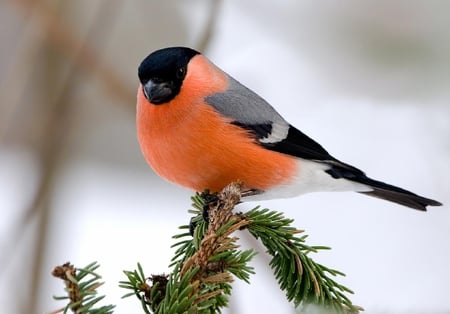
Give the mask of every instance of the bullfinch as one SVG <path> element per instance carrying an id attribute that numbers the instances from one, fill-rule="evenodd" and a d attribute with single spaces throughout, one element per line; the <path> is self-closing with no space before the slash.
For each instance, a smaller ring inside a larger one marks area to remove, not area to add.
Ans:
<path id="1" fill-rule="evenodd" d="M 439 202 L 415 194 L 404 189 L 369 178 L 364 172 L 331 156 L 322 146 L 286 121 L 269 103 L 216 66 L 198 51 L 184 47 L 171 47 L 154 51 L 143 60 L 138 69 L 139 83 L 137 95 L 137 135 L 144 157 L 157 174 L 172 182 L 197 191 L 219 191 L 231 182 L 239 181 L 243 183 L 249 200 L 291 197 L 310 192 L 321 191 L 354 191 L 424 211 L 428 205 L 439 206 Z"/>

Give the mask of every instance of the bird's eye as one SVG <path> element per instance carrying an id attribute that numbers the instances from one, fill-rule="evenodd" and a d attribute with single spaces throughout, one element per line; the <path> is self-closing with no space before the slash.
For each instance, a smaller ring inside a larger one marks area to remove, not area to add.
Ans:
<path id="1" fill-rule="evenodd" d="M 186 73 L 186 69 L 185 67 L 181 67 L 177 69 L 176 76 L 179 79 L 183 79 L 185 77 Z"/>

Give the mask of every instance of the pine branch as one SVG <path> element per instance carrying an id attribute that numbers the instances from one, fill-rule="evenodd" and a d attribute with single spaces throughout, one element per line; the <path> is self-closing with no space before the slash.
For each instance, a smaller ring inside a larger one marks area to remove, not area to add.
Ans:
<path id="1" fill-rule="evenodd" d="M 172 246 L 177 248 L 171 265 L 173 272 L 168 274 L 146 276 L 139 263 L 136 270 L 124 272 L 128 280 L 120 282 L 120 287 L 131 290 L 125 297 L 135 295 L 140 301 L 145 313 L 167 314 L 190 313 L 219 313 L 228 303 L 228 298 L 231 294 L 233 277 L 249 282 L 249 278 L 254 272 L 249 262 L 257 252 L 253 250 L 241 250 L 237 244 L 238 237 L 232 236 L 236 231 L 245 229 L 265 246 L 268 254 L 272 257 L 270 264 L 281 288 L 286 294 L 287 299 L 297 307 L 319 306 L 329 313 L 359 313 L 363 308 L 353 305 L 347 295 L 353 291 L 336 282 L 334 277 L 345 274 L 315 262 L 309 255 L 329 248 L 321 246 L 310 246 L 305 243 L 307 237 L 302 231 L 292 227 L 293 220 L 286 218 L 280 213 L 257 207 L 245 213 L 234 214 L 232 210 L 239 203 L 243 185 L 238 183 L 230 185 L 218 194 L 198 193 L 192 198 L 194 210 L 189 211 L 194 214 L 189 226 L 180 227 L 189 231 L 173 237 L 181 240 Z M 82 269 L 77 269 L 69 263 L 56 267 L 52 274 L 65 282 L 67 295 L 53 298 L 60 300 L 69 300 L 67 306 L 51 314 L 71 311 L 77 314 L 111 314 L 114 306 L 110 305 L 94 308 L 103 297 L 97 295 L 97 290 L 103 283 L 95 272 L 99 266 L 95 262 Z"/>
<path id="2" fill-rule="evenodd" d="M 237 183 L 228 186 L 219 194 L 198 193 L 192 198 L 194 210 L 189 211 L 194 215 L 189 226 L 179 227 L 188 231 L 173 237 L 181 240 L 172 246 L 178 247 L 172 260 L 173 273 L 166 275 L 153 275 L 147 280 L 139 263 L 137 271 L 125 271 L 128 281 L 121 282 L 121 286 L 133 291 L 125 296 L 135 295 L 139 298 L 146 313 L 220 313 L 222 308 L 226 306 L 231 290 L 232 275 L 248 283 L 250 274 L 255 273 L 248 263 L 255 254 L 255 250 L 240 250 L 236 242 L 238 238 L 232 235 L 235 231 L 246 229 L 265 246 L 272 259 L 270 263 L 281 289 L 285 291 L 287 299 L 297 306 L 305 307 L 311 304 L 319 305 L 323 308 L 334 313 L 358 313 L 364 309 L 354 305 L 345 294 L 354 292 L 335 281 L 333 277 L 345 274 L 315 262 L 308 254 L 329 248 L 321 246 L 308 246 L 305 242 L 306 236 L 303 232 L 291 226 L 293 220 L 286 218 L 280 213 L 258 207 L 244 214 L 232 214 L 233 207 L 239 203 L 242 190 L 241 184 Z"/>
<path id="3" fill-rule="evenodd" d="M 206 202 L 205 198 L 210 194 L 198 194 L 193 198 L 196 216 L 191 223 L 195 225 L 193 238 L 188 232 L 175 236 L 175 238 L 189 238 L 174 245 L 178 247 L 171 265 L 175 270 L 168 276 L 166 286 L 154 282 L 155 274 L 149 278 L 153 285 L 148 284 L 141 268 L 138 264 L 138 271 L 125 271 L 128 280 L 120 283 L 121 287 L 134 291 L 124 296 L 125 297 L 135 294 L 140 300 L 146 313 L 217 313 L 228 304 L 228 297 L 231 293 L 232 275 L 247 282 L 254 270 L 247 264 L 256 253 L 252 250 L 238 250 L 237 237 L 229 237 L 233 232 L 244 227 L 247 222 L 232 214 L 233 207 L 240 201 L 240 184 L 235 184 L 228 187 L 212 198 L 217 198 L 216 202 Z M 209 223 L 203 220 L 203 209 L 206 205 Z M 189 226 L 183 226 L 182 229 L 189 229 Z"/>
<path id="4" fill-rule="evenodd" d="M 114 305 L 103 306 L 96 308 L 97 303 L 102 300 L 105 296 L 97 296 L 97 289 L 105 283 L 98 281 L 102 277 L 95 273 L 95 271 L 99 266 L 95 261 L 83 268 L 78 269 L 69 263 L 68 262 L 60 266 L 55 267 L 52 273 L 52 275 L 63 280 L 65 284 L 65 290 L 68 294 L 64 296 L 54 296 L 54 300 L 70 300 L 64 308 L 54 311 L 48 314 L 66 313 L 70 310 L 76 314 L 109 314 L 113 313 Z"/>
<path id="5" fill-rule="evenodd" d="M 305 231 L 296 229 L 290 226 L 293 220 L 286 218 L 280 213 L 266 209 L 260 210 L 258 207 L 244 214 L 250 222 L 247 227 L 248 231 L 257 239 L 261 240 L 267 251 L 272 257 L 270 264 L 282 290 L 286 291 L 286 296 L 289 301 L 293 301 L 296 307 L 301 304 L 306 305 L 310 303 L 316 304 L 335 313 L 357 313 L 364 309 L 353 304 L 345 293 L 354 294 L 351 290 L 344 286 L 339 284 L 331 278 L 339 275 L 344 276 L 342 272 L 327 267 L 315 262 L 308 254 L 331 248 L 321 246 L 309 246 L 304 243 L 308 235 L 299 236 Z"/>

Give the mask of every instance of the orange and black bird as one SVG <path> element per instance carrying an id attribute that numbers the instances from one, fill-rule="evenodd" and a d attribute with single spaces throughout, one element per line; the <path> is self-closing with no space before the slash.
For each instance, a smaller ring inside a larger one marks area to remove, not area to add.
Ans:
<path id="1" fill-rule="evenodd" d="M 199 52 L 185 47 L 172 47 L 154 51 L 143 60 L 138 69 L 139 83 L 137 98 L 137 130 L 140 146 L 147 161 L 157 174 L 172 182 L 197 191 L 209 190 L 219 191 L 231 182 L 241 181 L 249 192 L 248 199 L 286 198 L 317 191 L 353 191 L 393 202 L 416 209 L 425 211 L 427 206 L 440 206 L 439 202 L 413 193 L 401 188 L 369 178 L 364 172 L 331 156 L 322 146 L 286 121 L 269 103 L 216 66 Z"/>

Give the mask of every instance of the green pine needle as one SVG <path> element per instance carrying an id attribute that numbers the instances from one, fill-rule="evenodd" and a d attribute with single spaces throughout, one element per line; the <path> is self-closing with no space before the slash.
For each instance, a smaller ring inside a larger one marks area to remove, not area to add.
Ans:
<path id="1" fill-rule="evenodd" d="M 306 243 L 307 235 L 293 226 L 294 220 L 285 217 L 282 213 L 257 207 L 245 213 L 233 214 L 232 210 L 239 200 L 232 191 L 239 191 L 240 185 L 230 185 L 231 189 L 212 196 L 205 193 L 198 193 L 192 197 L 193 209 L 189 211 L 193 216 L 189 225 L 181 226 L 181 233 L 173 237 L 177 242 L 171 246 L 176 249 L 170 265 L 172 272 L 167 275 L 147 275 L 139 262 L 136 270 L 123 272 L 127 278 L 118 285 L 128 291 L 122 298 L 134 296 L 138 298 L 144 312 L 148 314 L 165 314 L 192 313 L 209 314 L 220 313 L 227 306 L 232 290 L 232 277 L 250 283 L 250 276 L 255 273 L 249 262 L 257 253 L 254 249 L 241 250 L 236 242 L 238 238 L 233 235 L 237 231 L 248 232 L 262 243 L 271 257 L 270 266 L 281 290 L 285 292 L 287 300 L 291 301 L 298 310 L 318 307 L 329 313 L 359 313 L 363 308 L 353 305 L 347 294 L 353 293 L 350 289 L 336 282 L 337 276 L 345 276 L 342 272 L 325 266 L 313 260 L 312 255 L 331 248 L 324 246 L 311 246 Z M 100 265 L 92 263 L 82 269 L 76 269 L 68 263 L 54 275 L 65 280 L 67 295 L 54 299 L 70 301 L 64 309 L 64 313 L 71 311 L 83 314 L 111 314 L 114 306 L 95 307 L 104 297 L 96 295 L 101 277 L 95 272 Z M 208 216 L 211 224 L 204 220 L 204 216 Z M 204 214 L 204 207 L 208 212 Z"/>
<path id="2" fill-rule="evenodd" d="M 293 219 L 287 219 L 280 213 L 264 209 L 260 210 L 258 207 L 244 214 L 251 222 L 247 227 L 248 231 L 257 239 L 261 240 L 267 251 L 272 257 L 270 264 L 279 283 L 281 289 L 285 291 L 287 299 L 294 302 L 295 306 L 302 304 L 313 303 L 326 308 L 331 308 L 339 313 L 357 313 L 362 309 L 358 306 L 354 306 L 345 293 L 353 293 L 350 289 L 337 283 L 332 277 L 339 275 L 344 276 L 342 272 L 326 267 L 316 262 L 306 254 L 312 252 L 316 253 L 321 250 L 330 250 L 326 246 L 309 246 L 305 243 L 306 235 L 298 236 L 301 232 L 292 227 Z"/>
<path id="3" fill-rule="evenodd" d="M 69 300 L 68 304 L 60 311 L 53 312 L 55 313 L 62 312 L 67 314 L 70 309 L 73 313 L 80 314 L 109 314 L 113 313 L 114 305 L 108 305 L 97 307 L 98 303 L 103 300 L 104 296 L 98 295 L 97 288 L 101 286 L 104 282 L 100 282 L 101 276 L 95 272 L 100 265 L 94 262 L 82 268 L 76 268 L 69 263 L 55 267 L 52 273 L 55 276 L 65 281 L 67 296 L 54 296 L 54 300 Z"/>
<path id="4" fill-rule="evenodd" d="M 142 269 L 138 263 L 139 272 L 125 272 L 130 281 L 122 283 L 122 287 L 134 290 L 150 313 L 220 313 L 222 308 L 227 306 L 232 287 L 224 274 L 229 273 L 235 277 L 248 283 L 255 270 L 248 264 L 257 253 L 253 249 L 242 250 L 235 244 L 236 238 L 228 238 L 229 230 L 246 229 L 265 246 L 268 254 L 272 256 L 270 264 L 281 289 L 285 291 L 287 299 L 299 308 L 305 308 L 311 305 L 319 306 L 327 311 L 335 313 L 358 313 L 363 309 L 353 304 L 346 294 L 353 294 L 351 290 L 335 281 L 335 276 L 345 276 L 342 272 L 322 265 L 314 261 L 309 254 L 331 249 L 325 246 L 311 246 L 306 244 L 307 235 L 293 227 L 293 219 L 286 218 L 282 213 L 257 207 L 243 214 L 233 215 L 214 231 L 214 235 L 224 241 L 216 248 L 216 252 L 208 259 L 208 269 L 201 269 L 200 264 L 182 274 L 183 266 L 194 258 L 198 251 L 202 249 L 202 241 L 209 227 L 203 216 L 203 211 L 206 204 L 204 192 L 192 196 L 193 209 L 189 211 L 193 216 L 189 226 L 181 226 L 180 230 L 193 230 L 193 235 L 184 231 L 172 237 L 178 241 L 171 247 L 176 249 L 170 265 L 174 270 L 168 277 L 163 296 L 157 283 L 152 286 L 147 296 L 138 288 L 145 286 L 146 280 Z M 237 223 L 242 223 L 239 227 L 233 228 Z M 212 282 L 208 282 L 207 278 L 212 278 Z"/>

